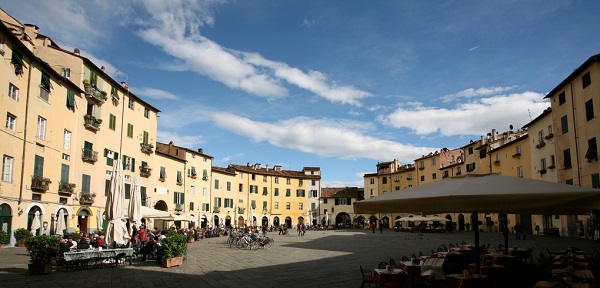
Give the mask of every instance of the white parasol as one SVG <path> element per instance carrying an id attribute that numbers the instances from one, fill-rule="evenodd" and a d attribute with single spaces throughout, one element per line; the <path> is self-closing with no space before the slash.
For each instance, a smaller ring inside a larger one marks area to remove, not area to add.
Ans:
<path id="1" fill-rule="evenodd" d="M 416 216 L 412 216 L 413 215 L 409 216 L 403 217 L 394 221 L 399 222 L 418 222 L 433 221 L 429 218 L 431 217 Z"/>
<path id="2" fill-rule="evenodd" d="M 102 212 L 99 208 L 97 211 L 96 217 L 97 223 L 97 230 L 99 233 L 102 229 L 103 219 Z"/>
<path id="3" fill-rule="evenodd" d="M 121 160 L 119 158 L 114 165 L 111 180 L 110 192 L 108 195 L 105 208 L 107 220 L 109 221 L 107 228 L 105 239 L 108 247 L 112 246 L 113 242 L 118 245 L 122 245 L 126 243 L 127 231 L 125 223 L 124 211 L 124 188 L 122 166 Z"/>
<path id="4" fill-rule="evenodd" d="M 60 209 L 58 214 L 56 228 L 55 234 L 57 234 L 63 236 L 63 233 L 66 228 L 65 220 L 64 209 Z"/>
<path id="5" fill-rule="evenodd" d="M 41 227 L 40 212 L 38 211 L 36 211 L 34 215 L 33 221 L 31 227 L 31 232 L 35 237 L 37 230 Z"/>
<path id="6" fill-rule="evenodd" d="M 140 226 L 143 215 L 142 214 L 141 195 L 138 178 L 134 176 L 133 183 L 133 190 L 131 194 L 131 197 L 129 205 L 128 213 L 128 217 L 130 224 L 129 228 L 128 235 L 132 235 L 132 225 L 136 225 L 136 228 Z"/>
<path id="7" fill-rule="evenodd" d="M 427 221 L 442 222 L 446 222 L 450 221 L 449 219 L 437 216 L 433 216 L 431 217 L 426 217 L 427 219 Z"/>

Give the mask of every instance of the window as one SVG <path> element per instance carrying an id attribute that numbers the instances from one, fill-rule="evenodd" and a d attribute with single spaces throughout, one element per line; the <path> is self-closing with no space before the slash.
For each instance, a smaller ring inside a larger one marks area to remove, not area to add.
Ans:
<path id="1" fill-rule="evenodd" d="M 38 116 L 37 129 L 36 137 L 42 140 L 45 140 L 46 120 L 46 119 L 40 116 Z"/>
<path id="2" fill-rule="evenodd" d="M 566 169 L 571 168 L 571 158 L 570 149 L 566 149 L 564 150 L 563 151 L 563 159 L 564 157 L 563 167 Z"/>
<path id="3" fill-rule="evenodd" d="M 149 109 L 146 107 L 144 107 L 144 116 L 145 118 L 149 118 Z"/>
<path id="4" fill-rule="evenodd" d="M 589 162 L 593 161 L 598 160 L 597 145 L 596 139 L 595 137 L 588 140 L 588 149 L 586 153 L 585 157 L 588 161 Z"/>
<path id="5" fill-rule="evenodd" d="M 9 83 L 9 85 L 8 96 L 16 101 L 18 101 L 18 94 L 19 90 L 16 86 L 11 83 Z"/>
<path id="6" fill-rule="evenodd" d="M 262 195 L 268 195 L 268 191 L 267 187 L 263 187 L 263 190 Z"/>
<path id="7" fill-rule="evenodd" d="M 423 175 L 421 176 L 420 177 L 420 181 L 425 181 L 425 177 Z"/>
<path id="8" fill-rule="evenodd" d="M 254 209 L 256 208 L 256 200 L 251 200 L 251 208 Z"/>
<path id="9" fill-rule="evenodd" d="M 64 131 L 63 140 L 63 149 L 66 150 L 70 150 L 71 142 L 71 132 L 65 129 Z"/>
<path id="10" fill-rule="evenodd" d="M 219 181 L 220 180 L 216 179 L 214 181 L 214 189 L 218 190 L 219 188 Z"/>
<path id="11" fill-rule="evenodd" d="M 190 202 L 189 206 L 189 210 L 192 211 L 194 210 L 194 202 Z"/>
<path id="12" fill-rule="evenodd" d="M 164 179 L 162 180 L 166 179 L 166 171 L 165 167 L 161 166 L 160 168 L 159 175 L 159 179 Z"/>
<path id="13" fill-rule="evenodd" d="M 516 146 L 516 154 L 520 154 L 522 153 L 522 149 L 521 145 L 517 145 L 519 146 Z"/>
<path id="14" fill-rule="evenodd" d="M 432 179 L 436 179 L 437 177 L 436 173 L 433 173 L 432 175 Z"/>
<path id="15" fill-rule="evenodd" d="M 303 189 L 297 189 L 296 196 L 297 197 L 305 197 L 305 190 Z"/>
<path id="16" fill-rule="evenodd" d="M 468 153 L 469 155 L 473 154 L 473 147 L 469 147 L 468 149 Z"/>
<path id="17" fill-rule="evenodd" d="M 549 125 L 548 128 L 548 137 L 552 137 L 550 136 L 553 135 L 553 129 L 552 125 Z"/>
<path id="18" fill-rule="evenodd" d="M 466 168 L 467 172 L 471 172 L 475 170 L 475 162 L 472 163 L 468 164 L 467 163 Z"/>
<path id="19" fill-rule="evenodd" d="M 202 192 L 202 196 L 207 196 L 207 188 L 205 187 L 203 187 Z"/>
<path id="20" fill-rule="evenodd" d="M 116 127 L 116 116 L 112 114 L 110 114 L 109 117 L 109 123 L 108 128 L 111 130 L 115 131 Z"/>
<path id="21" fill-rule="evenodd" d="M 226 189 L 227 191 L 231 191 L 231 184 L 233 184 L 229 181 L 227 181 L 226 184 Z"/>
<path id="22" fill-rule="evenodd" d="M 544 141 L 544 130 L 540 130 L 538 133 L 538 139 L 539 143 L 543 143 Z"/>
<path id="23" fill-rule="evenodd" d="M 267 176 L 265 175 L 263 175 L 263 182 L 267 182 Z"/>
<path id="24" fill-rule="evenodd" d="M 598 173 L 596 173 L 591 175 L 592 181 L 592 188 L 600 188 L 600 174 Z"/>
<path id="25" fill-rule="evenodd" d="M 328 202 L 328 198 L 324 198 L 323 201 L 324 204 L 327 204 Z"/>
<path id="26" fill-rule="evenodd" d="M 412 173 L 408 173 L 407 176 L 407 180 L 412 180 Z"/>
<path id="27" fill-rule="evenodd" d="M 127 137 L 129 138 L 133 138 L 133 125 L 128 123 L 127 128 Z"/>
<path id="28" fill-rule="evenodd" d="M 568 119 L 566 115 L 561 118 L 561 122 L 562 134 L 564 134 L 568 132 Z"/>
<path id="29" fill-rule="evenodd" d="M 190 186 L 190 193 L 191 195 L 195 195 L 195 186 L 191 185 L 193 186 Z"/>
<path id="30" fill-rule="evenodd" d="M 279 203 L 278 202 L 274 202 L 274 209 L 277 210 L 279 209 Z"/>
<path id="31" fill-rule="evenodd" d="M 318 196 L 318 190 L 311 190 L 311 196 L 315 198 L 319 197 Z"/>
<path id="32" fill-rule="evenodd" d="M 42 72 L 40 88 L 40 98 L 45 99 L 43 100 L 47 101 L 49 100 L 49 96 L 51 85 L 50 80 L 50 76 L 44 72 Z"/>
<path id="33" fill-rule="evenodd" d="M 291 204 L 290 206 L 290 202 L 286 202 L 286 210 L 290 210 Z"/>
<path id="34" fill-rule="evenodd" d="M 90 194 L 91 190 L 90 189 L 91 177 L 90 175 L 82 174 L 82 187 L 81 189 L 83 194 Z"/>
<path id="35" fill-rule="evenodd" d="M 304 184 L 303 183 L 303 179 L 299 179 L 298 182 L 299 180 L 298 184 L 299 182 L 298 186 L 303 186 Z"/>
<path id="36" fill-rule="evenodd" d="M 174 204 L 183 204 L 185 203 L 184 194 L 183 192 L 174 192 Z"/>
<path id="37" fill-rule="evenodd" d="M 61 76 L 67 79 L 70 79 L 70 68 L 63 68 L 65 67 L 61 68 Z"/>
<path id="38" fill-rule="evenodd" d="M 245 175 L 241 172 L 240 171 L 239 178 L 239 179 L 243 179 L 244 178 L 243 175 Z"/>
<path id="39" fill-rule="evenodd" d="M 420 161 L 419 164 L 419 169 L 424 169 L 424 161 Z"/>
<path id="40" fill-rule="evenodd" d="M 254 174 L 251 175 L 251 180 L 255 181 L 256 179 L 256 175 Z"/>
<path id="41" fill-rule="evenodd" d="M 14 158 L 6 155 L 3 156 L 2 180 L 3 182 L 7 182 L 12 183 L 12 179 L 14 163 Z"/>
<path id="42" fill-rule="evenodd" d="M 290 178 L 286 178 L 286 184 L 289 185 L 291 184 L 291 179 Z"/>
<path id="43" fill-rule="evenodd" d="M 496 155 L 496 159 L 495 162 L 500 162 L 501 160 L 501 153 L 497 153 Z"/>
<path id="44" fill-rule="evenodd" d="M 399 182 L 400 180 L 400 176 L 399 175 L 395 175 L 394 180 L 395 182 Z"/>
<path id="45" fill-rule="evenodd" d="M 559 105 L 562 105 L 566 103 L 566 94 L 564 90 L 563 92 L 561 92 L 558 96 L 559 101 Z"/>
<path id="46" fill-rule="evenodd" d="M 299 210 L 301 210 L 302 212 L 303 208 L 303 203 L 299 203 Z"/>
<path id="47" fill-rule="evenodd" d="M 116 152 L 114 152 L 108 149 L 105 149 L 104 151 L 104 155 L 107 159 L 107 165 L 112 167 L 114 162 L 114 159 L 118 159 L 118 153 Z"/>
<path id="48" fill-rule="evenodd" d="M 279 184 L 279 177 L 275 177 L 274 179 L 274 183 L 277 184 Z"/>
<path id="49" fill-rule="evenodd" d="M 370 196 L 373 197 L 374 195 L 374 189 L 370 189 Z"/>
<path id="50" fill-rule="evenodd" d="M 457 175 L 460 175 L 461 173 L 462 168 L 461 170 L 462 167 L 457 167 Z"/>
<path id="51" fill-rule="evenodd" d="M 569 179 L 565 181 L 565 184 L 569 185 L 573 185 L 573 179 Z M 559 215 L 556 215 L 558 220 L 559 216 L 558 218 Z"/>
<path id="52" fill-rule="evenodd" d="M 177 171 L 176 180 L 177 184 L 182 184 L 183 182 L 183 180 L 182 171 Z M 218 185 L 218 182 L 217 183 Z"/>
<path id="53" fill-rule="evenodd" d="M 210 206 L 209 203 L 203 203 L 202 206 L 202 211 L 209 211 Z"/>
<path id="54" fill-rule="evenodd" d="M 480 155 L 479 154 L 480 159 L 481 159 L 485 158 L 487 153 L 487 149 L 485 148 L 483 148 L 479 151 Z"/>
<path id="55" fill-rule="evenodd" d="M 258 189 L 258 186 L 254 185 L 250 185 L 250 192 L 248 193 L 253 194 L 257 194 L 258 192 L 257 193 Z"/>
<path id="56" fill-rule="evenodd" d="M 432 159 L 431 164 L 431 165 L 435 165 L 436 163 L 436 158 L 432 158 L 431 161 Z"/>
<path id="57" fill-rule="evenodd" d="M 590 72 L 588 72 L 582 76 L 582 84 L 584 89 L 590 85 L 591 83 L 591 79 Z"/>
<path id="58" fill-rule="evenodd" d="M 546 170 L 547 166 L 546 168 L 546 159 L 544 158 L 543 157 L 540 161 L 540 170 Z"/>
<path id="59" fill-rule="evenodd" d="M 268 202 L 267 201 L 263 201 L 262 209 L 265 210 L 268 208 Z"/>
<path id="60" fill-rule="evenodd" d="M 555 161 L 555 157 L 556 156 L 552 155 L 550 157 L 550 164 L 549 168 L 554 168 L 556 164 Z"/>
<path id="61" fill-rule="evenodd" d="M 374 183 L 374 178 L 370 178 L 370 184 L 373 185 Z"/>
<path id="62" fill-rule="evenodd" d="M 518 166 L 517 169 L 517 176 L 521 178 L 523 178 L 523 168 L 522 166 Z"/>
<path id="63" fill-rule="evenodd" d="M 311 184 L 312 186 L 316 186 L 317 185 L 316 182 L 318 181 L 314 180 L 311 180 Z"/>
<path id="64" fill-rule="evenodd" d="M 586 115 L 586 120 L 589 121 L 593 119 L 594 118 L 593 101 L 591 98 L 590 100 L 586 101 L 585 105 Z"/>
<path id="65" fill-rule="evenodd" d="M 279 196 L 279 188 L 274 188 L 274 196 Z"/>
<path id="66" fill-rule="evenodd" d="M 131 98 L 129 98 L 128 103 L 128 107 L 129 109 L 134 110 L 134 105 L 135 103 L 133 99 Z"/>
<path id="67" fill-rule="evenodd" d="M 125 196 L 125 199 L 131 199 L 131 184 L 129 183 L 125 183 L 124 186 L 125 192 L 124 190 L 125 194 L 124 192 Z"/>
<path id="68" fill-rule="evenodd" d="M 126 170 L 130 170 L 131 172 L 135 172 L 135 159 L 129 156 L 123 155 L 123 160 L 122 158 L 123 164 L 123 169 Z"/>
<path id="69" fill-rule="evenodd" d="M 7 113 L 6 124 L 6 128 L 10 130 L 15 131 L 16 129 L 16 116 L 13 115 L 9 113 Z"/>
<path id="70" fill-rule="evenodd" d="M 33 172 L 34 177 L 43 177 L 44 158 L 44 157 L 37 155 L 35 155 L 34 162 L 34 174 Z"/>
<path id="71" fill-rule="evenodd" d="M 384 176 L 382 178 L 382 184 L 387 184 L 387 178 L 388 177 Z"/>
<path id="72" fill-rule="evenodd" d="M 289 197 L 291 196 L 291 189 L 286 189 L 286 195 L 284 196 Z"/>

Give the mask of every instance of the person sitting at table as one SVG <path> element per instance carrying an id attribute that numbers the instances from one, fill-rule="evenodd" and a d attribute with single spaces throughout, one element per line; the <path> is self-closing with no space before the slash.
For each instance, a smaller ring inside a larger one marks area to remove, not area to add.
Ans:
<path id="1" fill-rule="evenodd" d="M 82 237 L 77 245 L 77 249 L 89 249 L 90 247 L 89 243 L 87 242 L 86 237 Z"/>
<path id="2" fill-rule="evenodd" d="M 142 255 L 142 261 L 146 261 L 147 255 L 152 253 L 152 252 L 155 247 L 156 243 L 156 239 L 157 237 L 153 238 L 149 238 L 148 240 L 138 253 L 141 253 Z"/>
<path id="3" fill-rule="evenodd" d="M 96 247 L 103 247 L 104 245 L 104 235 L 101 235 L 96 238 Z"/>
<path id="4" fill-rule="evenodd" d="M 61 253 L 68 252 L 71 250 L 71 246 L 74 245 L 66 238 L 62 238 L 60 242 L 59 247 Z"/>

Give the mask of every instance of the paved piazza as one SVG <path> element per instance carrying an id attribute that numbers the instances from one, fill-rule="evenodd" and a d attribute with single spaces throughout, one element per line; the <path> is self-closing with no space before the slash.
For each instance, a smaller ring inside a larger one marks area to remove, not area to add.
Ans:
<path id="1" fill-rule="evenodd" d="M 55 271 L 49 275 L 35 276 L 27 275 L 28 256 L 25 248 L 5 247 L 0 250 L 0 287 L 42 287 L 46 288 L 59 287 L 122 287 L 126 288 L 151 287 L 323 287 L 360 287 L 361 281 L 359 264 L 368 269 L 375 267 L 379 262 L 393 257 L 397 260 L 404 255 L 409 256 L 420 251 L 427 255 L 440 245 L 461 242 L 473 242 L 473 232 L 458 232 L 442 234 L 414 234 L 387 230 L 380 234 L 378 229 L 374 235 L 370 230 L 334 230 L 332 231 L 308 231 L 304 237 L 299 237 L 292 231 L 286 236 L 269 233 L 275 240 L 274 246 L 269 250 L 251 251 L 228 247 L 225 237 L 206 239 L 190 244 L 188 249 L 189 256 L 183 266 L 168 269 L 160 267 L 153 261 L 146 262 L 134 261 L 132 266 L 107 267 L 83 270 Z M 600 244 L 585 240 L 529 235 L 526 240 L 515 240 L 514 235 L 509 235 L 509 246 L 535 247 L 534 254 L 536 258 L 541 250 L 562 250 L 569 246 L 575 246 L 588 252 L 600 251 Z M 498 233 L 481 233 L 481 243 L 491 243 L 494 247 L 503 242 L 502 235 Z"/>

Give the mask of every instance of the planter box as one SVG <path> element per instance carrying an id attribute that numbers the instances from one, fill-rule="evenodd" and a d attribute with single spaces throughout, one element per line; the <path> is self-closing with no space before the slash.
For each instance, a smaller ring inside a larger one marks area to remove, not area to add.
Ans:
<path id="1" fill-rule="evenodd" d="M 25 246 L 24 242 L 18 242 L 17 245 L 17 247 L 25 247 Z"/>
<path id="2" fill-rule="evenodd" d="M 193 238 L 189 238 L 188 240 L 187 238 L 187 243 L 194 243 L 195 241 L 195 239 Z"/>
<path id="3" fill-rule="evenodd" d="M 179 257 L 171 258 L 167 259 L 163 259 L 163 266 L 166 268 L 175 267 L 173 266 L 178 266 L 182 265 L 183 261 L 183 257 L 181 256 Z"/>
<path id="4" fill-rule="evenodd" d="M 39 275 L 50 274 L 52 271 L 53 266 L 52 263 L 47 263 L 49 264 L 28 264 L 28 273 L 31 275 Z"/>

